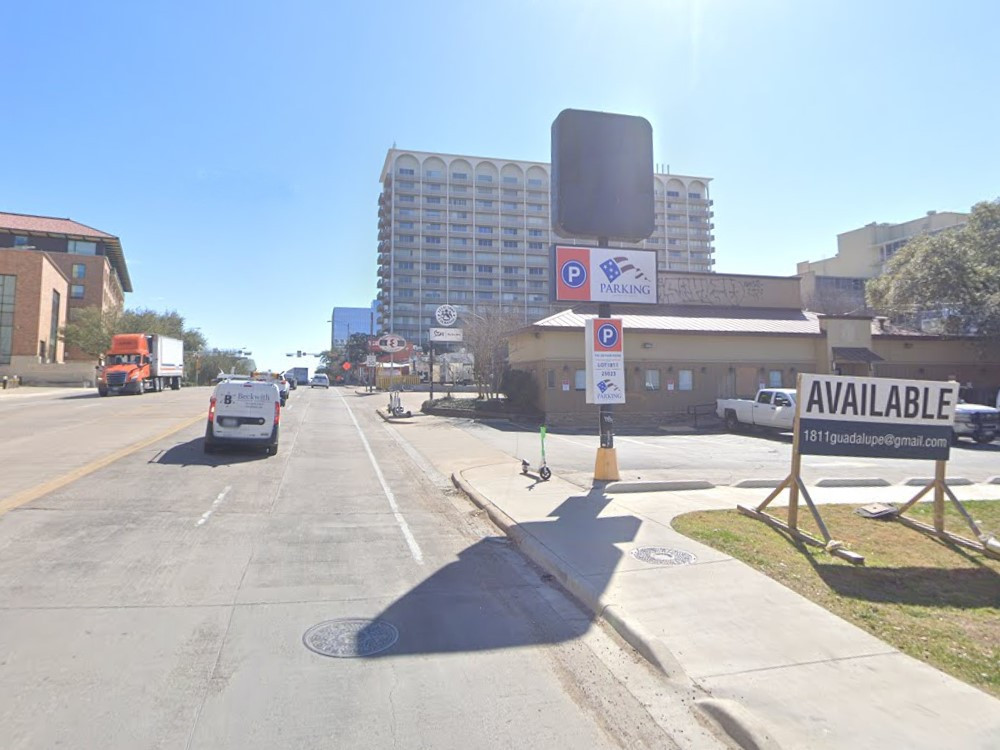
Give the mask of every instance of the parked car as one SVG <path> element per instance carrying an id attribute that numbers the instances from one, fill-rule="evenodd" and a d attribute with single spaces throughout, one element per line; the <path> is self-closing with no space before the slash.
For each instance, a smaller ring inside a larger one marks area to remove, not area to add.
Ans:
<path id="1" fill-rule="evenodd" d="M 264 448 L 268 455 L 276 455 L 278 447 L 280 412 L 280 394 L 276 383 L 257 380 L 223 380 L 215 388 L 211 397 L 204 441 L 204 453 L 213 453 L 221 447 L 237 447 Z"/>
<path id="2" fill-rule="evenodd" d="M 329 378 L 324 374 L 316 374 L 310 383 L 310 387 L 313 388 L 320 387 L 328 389 L 330 385 Z"/>
<path id="3" fill-rule="evenodd" d="M 981 444 L 992 442 L 1000 432 L 1000 410 L 983 405 L 960 402 L 956 405 L 953 429 L 953 443 L 958 443 L 959 438 L 968 437 Z"/>
<path id="4" fill-rule="evenodd" d="M 754 399 L 718 399 L 716 409 L 717 416 L 724 421 L 726 428 L 734 432 L 744 426 L 754 426 L 787 431 L 794 429 L 795 403 L 796 394 L 794 389 L 782 388 L 767 388 L 759 390 Z"/>

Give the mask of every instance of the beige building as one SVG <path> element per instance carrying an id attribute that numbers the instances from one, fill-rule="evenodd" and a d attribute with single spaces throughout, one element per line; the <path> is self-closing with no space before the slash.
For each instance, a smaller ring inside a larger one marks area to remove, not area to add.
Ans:
<path id="1" fill-rule="evenodd" d="M 382 191 L 378 203 L 378 259 L 377 329 L 402 335 L 406 340 L 422 344 L 434 322 L 434 310 L 445 302 L 453 305 L 462 313 L 497 308 L 519 315 L 527 323 L 553 312 L 550 303 L 550 257 L 552 242 L 575 242 L 570 238 L 560 238 L 552 231 L 550 211 L 550 164 L 543 163 L 392 149 L 388 150 L 381 174 Z M 658 265 L 662 270 L 712 271 L 714 264 L 712 204 L 709 194 L 710 178 L 661 173 L 654 175 L 655 232 L 649 239 L 635 246 L 612 242 L 612 246 L 642 247 L 657 251 Z"/>
<path id="2" fill-rule="evenodd" d="M 804 261 L 797 264 L 797 273 L 802 279 L 802 304 L 809 309 L 838 314 L 865 311 L 864 289 L 866 280 L 882 275 L 887 263 L 899 249 L 915 236 L 933 234 L 963 226 L 969 217 L 966 213 L 929 211 L 924 217 L 901 223 L 874 223 L 837 235 L 837 253 L 834 257 L 816 261 Z"/>
<path id="3" fill-rule="evenodd" d="M 660 272 L 658 280 L 658 306 L 614 305 L 612 315 L 623 319 L 627 403 L 616 408 L 616 422 L 655 425 L 689 414 L 696 406 L 707 411 L 718 397 L 752 397 L 759 387 L 795 387 L 797 373 L 811 372 L 942 380 L 953 377 L 975 388 L 990 388 L 1000 383 L 1000 355 L 984 356 L 971 339 L 940 336 L 896 328 L 884 320 L 863 316 L 826 316 L 801 309 L 799 278 Z M 596 425 L 598 407 L 585 404 L 584 320 L 596 314 L 596 304 L 558 312 L 517 332 L 509 338 L 510 366 L 533 373 L 538 386 L 537 402 L 550 425 Z"/>

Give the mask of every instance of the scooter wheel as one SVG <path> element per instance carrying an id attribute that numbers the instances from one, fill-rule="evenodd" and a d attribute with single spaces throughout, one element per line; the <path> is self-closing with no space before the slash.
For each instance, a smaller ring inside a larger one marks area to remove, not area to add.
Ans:
<path id="1" fill-rule="evenodd" d="M 539 471 L 540 478 L 544 480 L 548 480 L 551 476 L 551 470 L 546 466 L 542 466 Z"/>

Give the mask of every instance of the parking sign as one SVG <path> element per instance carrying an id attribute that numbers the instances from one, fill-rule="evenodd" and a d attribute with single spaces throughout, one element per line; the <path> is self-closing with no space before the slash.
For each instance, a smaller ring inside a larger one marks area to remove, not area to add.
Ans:
<path id="1" fill-rule="evenodd" d="M 622 324 L 621 319 L 605 318 L 587 319 L 585 330 L 587 355 L 586 360 L 586 403 L 601 404 L 612 404 L 625 403 L 625 387 Z"/>

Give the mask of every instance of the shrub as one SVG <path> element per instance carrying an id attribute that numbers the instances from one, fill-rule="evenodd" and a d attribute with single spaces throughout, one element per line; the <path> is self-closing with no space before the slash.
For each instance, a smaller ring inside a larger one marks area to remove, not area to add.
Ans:
<path id="1" fill-rule="evenodd" d="M 507 369 L 501 378 L 500 391 L 504 393 L 511 408 L 532 411 L 537 411 L 536 401 L 538 389 L 534 376 L 529 372 L 516 369 Z"/>

